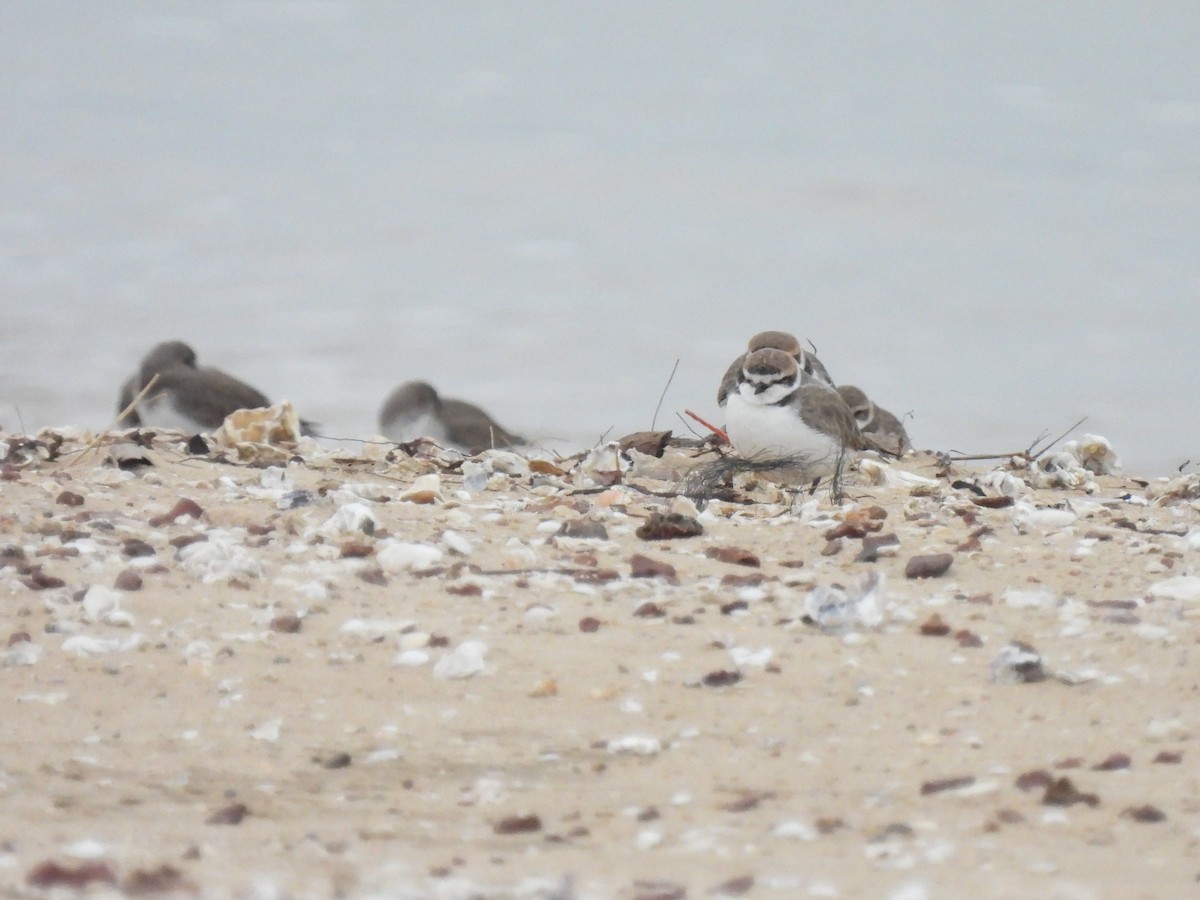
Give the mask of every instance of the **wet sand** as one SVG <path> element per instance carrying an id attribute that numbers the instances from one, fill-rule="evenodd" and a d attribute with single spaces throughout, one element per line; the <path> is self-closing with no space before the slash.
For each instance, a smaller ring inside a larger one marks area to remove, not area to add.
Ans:
<path id="1" fill-rule="evenodd" d="M 89 893 L 261 897 L 1165 897 L 1195 891 L 1200 797 L 1196 774 L 1196 645 L 1200 630 L 1200 476 L 1154 481 L 1089 473 L 1060 453 L 1048 472 L 1020 461 L 947 465 L 929 453 L 851 471 L 839 506 L 825 490 L 798 497 L 745 478 L 702 511 L 674 493 L 698 451 L 531 462 L 496 450 L 461 464 L 450 454 L 421 459 L 387 448 L 237 448 L 191 456 L 177 434 L 147 435 L 146 447 L 83 449 L 87 434 L 0 435 L 0 668 L 7 694 L 0 762 L 0 891 L 19 897 L 76 881 Z M 667 513 L 689 536 L 658 538 Z"/>

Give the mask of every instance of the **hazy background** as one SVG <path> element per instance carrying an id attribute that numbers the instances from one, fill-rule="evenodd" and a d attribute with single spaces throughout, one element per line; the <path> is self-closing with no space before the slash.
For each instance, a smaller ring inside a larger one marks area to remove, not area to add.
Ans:
<path id="1" fill-rule="evenodd" d="M 918 447 L 1006 452 L 1089 414 L 1086 429 L 1109 436 L 1134 472 L 1160 475 L 1200 452 L 1200 2 L 1173 2 L 542 2 L 5 2 L 0 4 L 0 421 L 9 431 L 66 423 L 102 426 L 112 418 L 119 384 L 156 340 L 188 339 L 205 362 L 232 371 L 276 398 L 287 396 L 330 434 L 369 435 L 386 392 L 416 376 L 486 406 L 509 428 L 583 442 L 647 426 L 675 359 L 681 362 L 658 425 L 677 428 L 676 409 L 715 414 L 715 385 L 751 332 L 780 327 L 814 341 L 835 380 L 858 383 L 897 414 L 912 411 L 910 431 Z"/>

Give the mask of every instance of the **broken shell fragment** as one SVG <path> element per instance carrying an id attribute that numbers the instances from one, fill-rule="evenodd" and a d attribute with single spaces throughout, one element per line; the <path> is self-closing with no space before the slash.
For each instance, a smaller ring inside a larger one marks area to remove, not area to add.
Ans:
<path id="1" fill-rule="evenodd" d="M 1014 684 L 1021 683 L 1034 683 L 1046 680 L 1047 676 L 1040 654 L 1030 645 L 1021 641 L 1013 641 L 1004 647 L 993 661 L 990 668 L 992 682 Z"/>

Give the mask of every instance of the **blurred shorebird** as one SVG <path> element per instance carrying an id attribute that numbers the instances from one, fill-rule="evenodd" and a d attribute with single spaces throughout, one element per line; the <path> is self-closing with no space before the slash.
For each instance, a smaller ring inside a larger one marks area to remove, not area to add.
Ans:
<path id="1" fill-rule="evenodd" d="M 900 419 L 887 410 L 874 404 L 860 388 L 852 385 L 839 385 L 836 389 L 849 408 L 863 434 L 872 438 L 878 444 L 896 456 L 901 456 L 912 449 L 912 444 Z"/>
<path id="2" fill-rule="evenodd" d="M 441 397 L 431 385 L 421 380 L 401 384 L 386 399 L 379 415 L 380 432 L 391 441 L 406 442 L 428 436 L 444 447 L 466 451 L 475 451 L 497 447 L 508 447 L 526 443 L 525 439 L 503 428 L 481 408 L 465 401 Z"/>
<path id="3" fill-rule="evenodd" d="M 156 345 L 142 360 L 138 372 L 122 384 L 117 411 L 124 410 L 157 374 L 158 379 L 147 396 L 118 422 L 119 428 L 144 426 L 175 429 L 192 434 L 219 428 L 229 414 L 240 409 L 260 408 L 272 405 L 267 397 L 255 388 L 218 369 L 198 366 L 195 352 L 186 342 L 168 341 Z M 301 421 L 303 433 L 311 433 L 312 423 Z"/>

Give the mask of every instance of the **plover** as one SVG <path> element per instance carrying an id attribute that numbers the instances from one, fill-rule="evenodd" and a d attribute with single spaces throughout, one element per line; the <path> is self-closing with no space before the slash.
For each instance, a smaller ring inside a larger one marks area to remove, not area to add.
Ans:
<path id="1" fill-rule="evenodd" d="M 118 423 L 120 427 L 146 426 L 177 429 L 189 433 L 213 430 L 221 426 L 226 416 L 239 409 L 267 407 L 271 402 L 260 391 L 217 369 L 198 366 L 195 351 L 181 340 L 159 343 L 144 357 L 137 373 L 125 382 L 121 388 L 118 411 L 124 410 L 156 374 L 159 378 L 148 395 Z M 302 423 L 307 433 L 311 423 Z"/>
<path id="2" fill-rule="evenodd" d="M 897 456 L 902 456 L 913 447 L 900 419 L 890 412 L 874 404 L 860 388 L 852 385 L 839 385 L 836 389 L 843 399 L 853 415 L 862 433 L 874 439 L 876 443 Z"/>
<path id="3" fill-rule="evenodd" d="M 501 427 L 479 406 L 460 400 L 440 397 L 431 385 L 420 380 L 399 385 L 386 399 L 380 413 L 379 424 L 381 433 L 392 441 L 405 442 L 428 436 L 444 447 L 468 451 L 475 451 L 496 447 L 507 447 L 526 443 L 525 439 Z"/>
<path id="4" fill-rule="evenodd" d="M 718 406 L 724 408 L 730 393 L 736 390 L 740 372 L 747 355 L 761 349 L 776 349 L 784 351 L 795 359 L 802 374 L 801 381 L 806 382 L 813 381 L 831 386 L 833 382 L 824 366 L 814 353 L 805 350 L 798 339 L 790 333 L 779 331 L 765 331 L 756 334 L 749 339 L 747 351 L 732 362 L 728 368 L 720 384 L 717 395 Z"/>
<path id="5" fill-rule="evenodd" d="M 850 410 L 836 390 L 819 381 L 806 381 L 795 357 L 784 350 L 768 348 L 748 353 L 738 373 L 736 389 L 729 392 L 726 403 L 726 429 L 733 447 L 745 459 L 759 461 L 779 460 L 806 478 L 817 478 L 838 473 L 846 453 L 869 449 L 880 449 L 861 433 Z"/>

